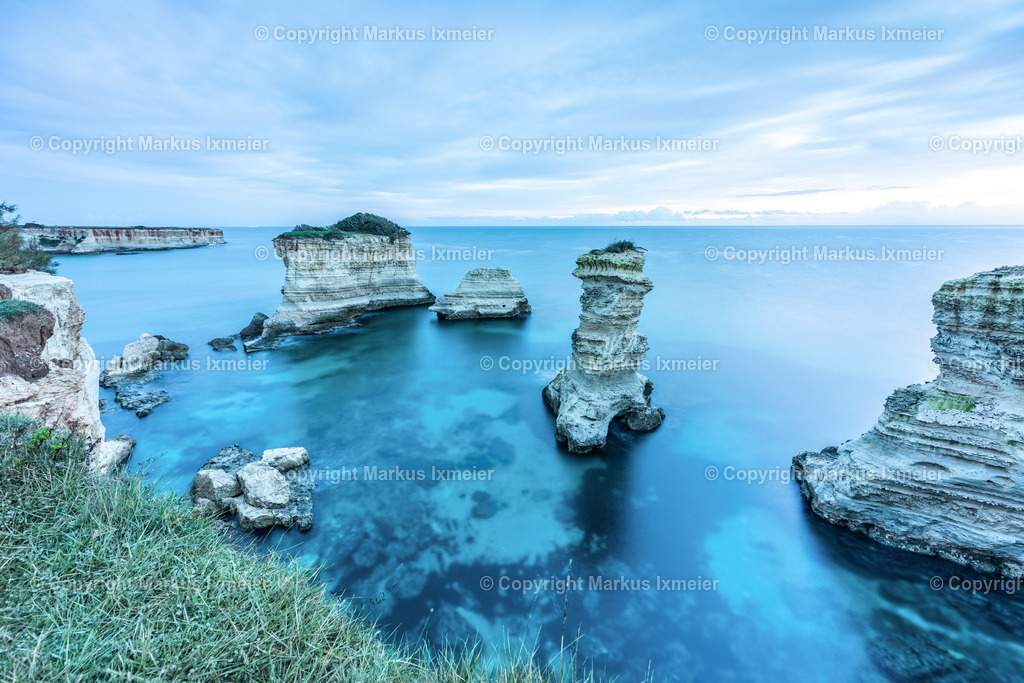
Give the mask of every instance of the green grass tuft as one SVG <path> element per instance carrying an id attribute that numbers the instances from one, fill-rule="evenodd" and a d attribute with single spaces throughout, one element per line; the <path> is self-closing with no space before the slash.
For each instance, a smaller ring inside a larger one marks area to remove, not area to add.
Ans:
<path id="1" fill-rule="evenodd" d="M 18 299 L 0 300 L 0 319 L 11 316 L 17 315 L 22 313 L 31 312 L 43 309 L 43 307 L 37 303 Z"/>
<path id="2" fill-rule="evenodd" d="M 231 544 L 221 521 L 196 513 L 185 498 L 162 494 L 136 475 L 93 476 L 79 464 L 83 456 L 81 440 L 55 432 L 29 420 L 0 415 L 0 680 L 319 681 L 531 682 L 580 680 L 571 663 L 555 672 L 536 664 L 524 648 L 508 646 L 507 666 L 495 667 L 473 649 L 429 655 L 408 652 L 384 642 L 375 626 L 343 610 L 343 604 L 327 595 L 313 570 Z"/>

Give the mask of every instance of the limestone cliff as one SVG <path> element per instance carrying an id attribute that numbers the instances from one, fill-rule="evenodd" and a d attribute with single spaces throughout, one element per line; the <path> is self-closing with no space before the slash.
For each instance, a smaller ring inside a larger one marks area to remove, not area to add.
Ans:
<path id="1" fill-rule="evenodd" d="M 651 407 L 652 382 L 636 371 L 644 361 L 648 348 L 646 338 L 636 331 L 643 304 L 643 297 L 654 287 L 643 271 L 645 255 L 630 244 L 625 248 L 613 245 L 604 250 L 595 250 L 578 258 L 574 275 L 583 281 L 582 309 L 579 326 L 572 336 L 572 363 L 558 374 L 543 392 L 544 400 L 556 414 L 556 440 L 567 443 L 571 452 L 583 453 L 604 446 L 611 421 L 618 416 L 629 429 L 649 432 L 662 424 L 664 410 Z"/>
<path id="2" fill-rule="evenodd" d="M 120 251 L 161 250 L 198 247 L 224 243 L 223 230 L 208 228 L 157 228 L 135 227 L 125 228 L 69 226 L 45 226 L 32 223 L 17 228 L 22 240 L 35 243 L 42 251 L 49 253 L 80 254 Z"/>
<path id="3" fill-rule="evenodd" d="M 275 250 L 286 266 L 285 284 L 282 289 L 283 301 L 273 316 L 264 322 L 261 337 L 245 342 L 246 351 L 270 348 L 281 336 L 322 333 L 351 324 L 360 314 L 398 306 L 432 305 L 435 298 L 422 283 L 416 271 L 415 251 L 406 231 L 387 235 L 319 228 L 286 233 L 274 239 Z M 369 214 L 357 214 L 348 220 Z"/>
<path id="4" fill-rule="evenodd" d="M 99 415 L 98 394 L 100 368 L 92 348 L 80 333 L 86 316 L 74 296 L 73 283 L 67 278 L 31 271 L 23 274 L 0 275 L 0 298 L 13 301 L 31 302 L 49 315 L 26 317 L 17 331 L 8 330 L 2 342 L 18 357 L 38 359 L 27 363 L 34 372 L 14 371 L 0 375 L 0 411 L 40 419 L 64 429 L 78 429 L 85 439 L 90 450 L 90 463 L 97 471 L 106 471 L 128 457 L 135 442 L 127 436 L 104 442 L 105 431 Z M 31 348 L 29 342 L 34 336 L 39 343 Z"/>
<path id="5" fill-rule="evenodd" d="M 982 570 L 1024 576 L 1024 364 L 1024 266 L 996 269 L 946 283 L 933 295 L 934 317 L 938 332 L 931 342 L 940 375 L 933 381 L 896 390 L 887 400 L 882 416 L 871 430 L 858 438 L 818 453 L 806 452 L 794 458 L 795 471 L 814 511 L 829 521 L 861 531 L 881 542 L 912 551 L 936 555 Z"/>
<path id="6" fill-rule="evenodd" d="M 480 268 L 469 271 L 460 284 L 457 289 L 439 298 L 429 310 L 436 313 L 439 318 L 454 320 L 481 318 L 509 318 L 531 313 L 531 309 L 520 282 L 512 276 L 510 269 L 506 267 Z"/>

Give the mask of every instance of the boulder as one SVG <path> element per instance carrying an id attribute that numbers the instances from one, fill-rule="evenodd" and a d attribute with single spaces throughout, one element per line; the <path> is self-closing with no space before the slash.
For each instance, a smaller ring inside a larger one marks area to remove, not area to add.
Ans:
<path id="1" fill-rule="evenodd" d="M 234 344 L 234 340 L 229 337 L 223 337 L 221 338 L 216 338 L 209 341 L 208 344 L 212 347 L 214 351 L 222 352 L 227 351 L 237 351 L 237 348 Z"/>
<path id="2" fill-rule="evenodd" d="M 308 454 L 305 448 L 297 447 L 290 448 L 281 448 L 265 450 L 262 455 L 262 462 L 282 472 L 306 468 L 310 462 Z"/>
<path id="3" fill-rule="evenodd" d="M 237 479 L 241 487 L 246 502 L 251 506 L 266 508 L 281 508 L 287 505 L 290 498 L 290 489 L 287 479 L 277 470 L 261 462 L 253 462 L 241 468 L 237 474 Z"/>

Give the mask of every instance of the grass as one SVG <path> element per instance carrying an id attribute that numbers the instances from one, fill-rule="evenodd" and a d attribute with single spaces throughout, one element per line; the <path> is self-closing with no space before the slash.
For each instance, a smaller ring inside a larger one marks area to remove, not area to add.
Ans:
<path id="1" fill-rule="evenodd" d="M 304 224 L 298 225 L 291 231 L 279 236 L 283 238 L 308 237 L 318 237 L 328 239 L 341 239 L 354 234 L 369 234 L 387 237 L 391 242 L 410 234 L 406 229 L 383 217 L 367 213 L 356 213 L 329 226 L 323 227 L 316 227 Z"/>
<path id="2" fill-rule="evenodd" d="M 376 627 L 342 609 L 342 604 L 328 595 L 312 570 L 232 544 L 221 521 L 195 513 L 186 499 L 162 494 L 135 475 L 94 476 L 81 467 L 81 440 L 40 427 L 33 421 L 0 415 L 0 680 L 83 681 L 87 680 L 162 681 L 407 681 L 444 682 L 495 681 L 523 683 L 578 680 L 571 664 L 557 672 L 537 665 L 521 645 L 506 644 L 509 665 L 493 669 L 475 649 L 427 655 L 405 651 L 385 642 Z"/>
<path id="3" fill-rule="evenodd" d="M 37 303 L 18 299 L 0 300 L 0 319 L 11 316 L 17 315 L 22 313 L 31 312 L 43 309 L 43 307 Z"/>
<path id="4" fill-rule="evenodd" d="M 977 399 L 972 396 L 935 390 L 932 396 L 926 399 L 925 404 L 926 408 L 938 410 L 957 410 L 965 412 L 972 412 L 976 407 Z"/>

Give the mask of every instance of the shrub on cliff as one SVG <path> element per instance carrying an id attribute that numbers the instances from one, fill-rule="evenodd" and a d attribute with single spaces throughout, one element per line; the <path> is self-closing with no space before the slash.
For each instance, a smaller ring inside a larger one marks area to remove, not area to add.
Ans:
<path id="1" fill-rule="evenodd" d="M 311 570 L 233 546 L 221 521 L 195 512 L 185 498 L 162 494 L 135 475 L 92 476 L 79 464 L 83 457 L 81 442 L 27 420 L 0 414 L 0 680 L 320 681 L 531 682 L 577 680 L 567 653 L 565 677 L 543 671 L 523 651 L 510 650 L 505 661 L 519 662 L 500 669 L 490 668 L 474 649 L 460 656 L 442 655 L 428 661 L 385 643 L 376 627 L 355 616 L 329 595 Z"/>
<path id="2" fill-rule="evenodd" d="M 590 251 L 591 254 L 610 253 L 623 253 L 629 251 L 636 251 L 641 252 L 647 250 L 638 246 L 633 242 L 629 240 L 620 240 L 611 243 L 603 249 L 594 249 Z"/>
<path id="3" fill-rule="evenodd" d="M 303 224 L 296 226 L 291 232 L 285 233 L 280 237 L 320 237 L 328 239 L 340 239 L 352 234 L 369 234 L 387 237 L 391 242 L 403 237 L 407 237 L 410 232 L 388 219 L 372 214 L 360 212 L 338 221 L 334 224 L 326 227 L 316 227 Z"/>
<path id="4" fill-rule="evenodd" d="M 10 205 L 5 202 L 0 202 L 0 273 L 22 273 L 28 270 L 37 270 L 53 274 L 58 264 L 52 260 L 52 256 L 40 250 L 37 245 L 30 243 L 24 243 L 17 231 L 18 215 L 8 219 L 7 214 L 14 214 L 18 208 L 14 205 Z"/>

